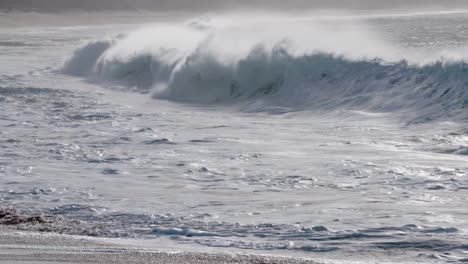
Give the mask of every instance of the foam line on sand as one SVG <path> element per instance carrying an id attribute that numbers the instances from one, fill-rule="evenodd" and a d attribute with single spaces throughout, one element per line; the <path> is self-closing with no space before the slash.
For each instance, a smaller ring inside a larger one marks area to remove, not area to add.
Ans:
<path id="1" fill-rule="evenodd" d="M 268 256 L 246 255 L 205 253 L 187 252 L 175 252 L 151 250 L 147 249 L 127 248 L 117 244 L 113 244 L 109 241 L 103 242 L 86 238 L 56 235 L 17 232 L 0 226 L 0 264 L 31 263 L 117 263 L 134 263 L 195 264 L 224 263 L 229 264 L 233 263 L 272 264 L 315 264 L 317 263 L 309 260 L 276 257 Z"/>

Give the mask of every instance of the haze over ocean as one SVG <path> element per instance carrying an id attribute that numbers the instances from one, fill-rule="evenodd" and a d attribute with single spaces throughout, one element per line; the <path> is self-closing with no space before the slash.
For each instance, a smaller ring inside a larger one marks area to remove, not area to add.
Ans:
<path id="1" fill-rule="evenodd" d="M 278 0 L 258 0 L 246 1 L 224 0 L 217 1 L 213 0 L 198 0 L 194 1 L 180 0 L 103 0 L 96 1 L 86 0 L 79 1 L 67 0 L 50 0 L 46 1 L 30 0 L 2 0 L 0 3 L 0 9 L 36 10 L 55 11 L 64 11 L 76 9 L 108 11 L 113 10 L 133 10 L 137 9 L 146 10 L 168 11 L 181 10 L 209 11 L 223 9 L 254 9 L 269 10 L 273 9 L 288 10 L 320 9 L 337 10 L 385 10 L 400 9 L 398 10 L 413 9 L 425 10 L 432 9 L 452 9 L 467 8 L 468 4 L 462 0 L 448 0 L 444 1 L 434 0 L 411 0 L 407 1 L 401 0 L 386 1 L 364 0 L 292 0 L 287 2 Z"/>

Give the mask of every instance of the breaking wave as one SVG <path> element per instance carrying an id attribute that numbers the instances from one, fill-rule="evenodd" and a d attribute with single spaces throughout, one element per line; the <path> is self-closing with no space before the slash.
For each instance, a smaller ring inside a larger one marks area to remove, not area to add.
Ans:
<path id="1" fill-rule="evenodd" d="M 215 28 L 209 19 L 203 18 L 183 26 L 159 25 L 145 28 L 126 36 L 108 40 L 94 41 L 77 50 L 73 56 L 64 64 L 63 73 L 85 77 L 90 80 L 150 93 L 157 98 L 200 104 L 238 101 L 249 102 L 248 111 L 263 111 L 272 107 L 288 110 L 318 109 L 323 110 L 349 109 L 373 112 L 398 112 L 414 118 L 411 122 L 425 122 L 442 117 L 466 118 L 464 109 L 468 104 L 468 64 L 462 61 L 435 60 L 429 63 L 415 63 L 409 54 L 402 54 L 379 40 L 361 25 L 334 28 L 332 35 L 329 26 L 309 22 L 305 28 L 304 23 L 272 26 L 271 21 L 256 24 L 252 26 L 234 26 L 222 20 Z"/>

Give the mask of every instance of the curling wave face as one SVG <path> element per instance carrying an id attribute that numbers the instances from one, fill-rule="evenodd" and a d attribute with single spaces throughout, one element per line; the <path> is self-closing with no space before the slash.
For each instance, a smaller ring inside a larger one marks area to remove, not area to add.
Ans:
<path id="1" fill-rule="evenodd" d="M 411 123 L 426 122 L 440 117 L 462 119 L 467 118 L 463 110 L 468 104 L 468 65 L 462 61 L 445 61 L 439 58 L 428 63 L 416 63 L 420 58 L 403 53 L 379 40 L 377 36 L 361 25 L 339 25 L 308 21 L 277 22 L 267 21 L 246 22 L 240 25 L 235 25 L 226 20 L 216 22 L 216 28 L 210 19 L 202 18 L 182 26 L 166 25 L 156 25 L 144 28 L 128 35 L 106 40 L 94 41 L 77 50 L 73 56 L 64 64 L 63 73 L 85 77 L 92 80 L 151 94 L 155 97 L 177 101 L 201 104 L 227 102 L 249 102 L 243 105 L 245 111 L 265 111 L 271 109 L 281 109 L 287 111 L 318 109 L 327 111 L 341 109 L 348 109 L 373 112 L 389 112 L 404 113 Z"/>

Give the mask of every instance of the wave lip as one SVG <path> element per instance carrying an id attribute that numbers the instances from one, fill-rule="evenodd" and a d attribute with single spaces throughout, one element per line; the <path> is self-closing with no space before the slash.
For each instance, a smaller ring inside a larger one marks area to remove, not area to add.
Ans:
<path id="1" fill-rule="evenodd" d="M 82 77 L 91 75 L 94 71 L 94 67 L 102 54 L 112 46 L 112 40 L 101 40 L 99 41 L 94 41 L 90 42 L 83 47 L 76 50 L 71 58 L 67 61 L 65 63 L 61 71 L 65 74 Z"/>

